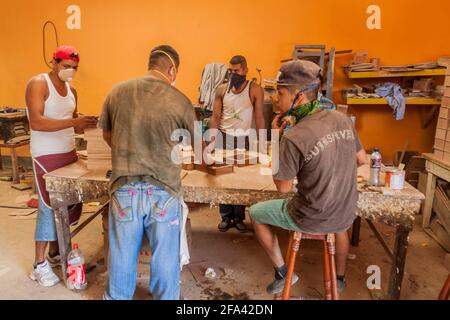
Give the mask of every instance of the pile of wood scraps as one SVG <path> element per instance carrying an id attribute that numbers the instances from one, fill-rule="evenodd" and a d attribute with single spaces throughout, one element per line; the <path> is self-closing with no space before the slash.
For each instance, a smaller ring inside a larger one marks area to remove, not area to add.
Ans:
<path id="1" fill-rule="evenodd" d="M 354 54 L 353 59 L 350 64 L 341 66 L 345 73 L 356 72 L 361 72 L 382 71 L 390 73 L 394 73 L 409 72 L 419 71 L 429 69 L 435 69 L 443 67 L 438 62 L 434 61 L 414 64 L 398 65 L 393 65 L 381 66 L 379 58 L 369 58 L 367 51 L 359 51 Z"/>
<path id="2" fill-rule="evenodd" d="M 85 129 L 85 133 L 84 137 L 87 142 L 87 162 L 87 166 L 89 170 L 108 170 L 112 168 L 111 155 L 111 149 L 108 144 L 104 141 L 103 136 L 102 130 L 97 128 L 91 129 Z M 85 158 L 86 154 L 81 152 L 77 153 Z"/>
<path id="3" fill-rule="evenodd" d="M 360 86 L 356 84 L 352 84 L 354 85 L 350 88 L 344 89 L 342 91 L 343 97 L 345 100 L 349 98 L 360 98 L 364 99 L 375 98 L 380 98 L 382 97 L 375 93 L 375 85 Z"/>

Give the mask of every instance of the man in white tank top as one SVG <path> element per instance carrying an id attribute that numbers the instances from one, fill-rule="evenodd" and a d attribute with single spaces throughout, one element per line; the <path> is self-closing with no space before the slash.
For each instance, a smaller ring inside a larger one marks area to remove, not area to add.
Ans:
<path id="1" fill-rule="evenodd" d="M 51 268 L 60 264 L 56 231 L 53 211 L 50 206 L 48 194 L 45 189 L 44 174 L 64 166 L 77 160 L 74 137 L 75 131 L 82 132 L 85 128 L 96 125 L 97 121 L 94 117 L 76 117 L 76 111 L 77 95 L 75 89 L 68 84 L 73 79 L 78 68 L 79 60 L 79 55 L 75 48 L 68 46 L 62 46 L 57 48 L 53 56 L 52 69 L 49 73 L 40 74 L 32 78 L 28 83 L 26 90 L 26 98 L 27 112 L 31 129 L 31 152 L 38 191 L 39 205 L 35 236 L 35 259 L 30 278 L 36 281 L 41 285 L 47 287 L 52 286 L 60 281 Z M 45 257 L 46 246 L 50 243 L 49 256 Z M 79 212 L 82 206 L 74 206 Z"/>
<path id="2" fill-rule="evenodd" d="M 233 149 L 245 147 L 248 151 L 249 147 L 249 143 L 248 139 L 252 125 L 253 119 L 255 119 L 256 127 L 257 131 L 265 129 L 264 117 L 263 115 L 264 93 L 261 86 L 247 79 L 248 70 L 246 58 L 242 56 L 234 56 L 230 61 L 229 65 L 230 79 L 229 83 L 220 86 L 217 90 L 213 108 L 213 115 L 211 120 L 210 129 L 219 129 L 224 140 L 222 145 L 227 149 Z M 235 205 L 220 205 L 220 212 L 222 220 L 218 227 L 220 231 L 224 232 L 234 226 L 241 232 L 245 232 L 247 228 L 243 222 L 245 218 L 245 206 Z"/>

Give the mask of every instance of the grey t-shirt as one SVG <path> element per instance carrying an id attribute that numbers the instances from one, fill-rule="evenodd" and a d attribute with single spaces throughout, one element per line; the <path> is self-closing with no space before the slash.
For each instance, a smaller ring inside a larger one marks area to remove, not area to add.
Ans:
<path id="1" fill-rule="evenodd" d="M 181 182 L 180 178 L 181 166 L 174 163 L 171 158 L 172 151 L 179 142 L 171 140 L 172 134 L 176 129 L 184 129 L 188 130 L 193 140 L 195 115 L 192 104 L 186 96 L 168 83 L 149 76 L 146 76 L 121 83 L 114 87 L 105 100 L 99 126 L 104 130 L 112 132 L 112 164 L 111 193 L 127 183 L 143 181 L 162 187 L 172 194 L 179 194 L 181 187 Z"/>
<path id="2" fill-rule="evenodd" d="M 291 180 L 298 177 L 297 192 L 288 204 L 288 212 L 298 226 L 307 232 L 316 233 L 325 233 L 342 231 L 350 227 L 356 217 L 357 201 L 357 174 L 356 153 L 363 149 L 350 118 L 338 112 L 329 110 L 322 110 L 303 119 L 295 126 L 288 130 L 282 138 L 280 146 L 280 164 L 278 173 L 273 177 L 278 180 Z"/>

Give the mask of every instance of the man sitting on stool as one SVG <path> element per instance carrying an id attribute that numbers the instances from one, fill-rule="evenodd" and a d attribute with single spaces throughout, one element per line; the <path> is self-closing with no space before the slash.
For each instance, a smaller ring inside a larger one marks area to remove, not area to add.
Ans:
<path id="1" fill-rule="evenodd" d="M 250 213 L 257 238 L 272 261 L 275 271 L 275 279 L 267 288 L 267 292 L 273 294 L 283 291 L 287 270 L 273 227 L 280 227 L 287 230 L 312 234 L 336 233 L 337 243 L 337 268 L 338 284 L 342 288 L 344 284 L 345 264 L 349 247 L 347 232 L 356 217 L 357 201 L 357 162 L 361 164 L 365 163 L 365 153 L 350 119 L 339 112 L 328 110 L 323 110 L 317 97 L 320 86 L 320 67 L 311 62 L 302 60 L 295 60 L 282 65 L 277 82 L 278 106 L 284 113 L 274 119 L 272 127 L 284 133 L 280 143 L 278 172 L 274 172 L 274 182 L 279 192 L 287 193 L 292 190 L 294 178 L 298 179 L 297 192 L 291 200 L 275 200 L 256 204 L 250 208 Z M 289 124 L 281 119 L 289 111 Z M 298 276 L 294 274 L 292 282 L 298 282 Z"/>

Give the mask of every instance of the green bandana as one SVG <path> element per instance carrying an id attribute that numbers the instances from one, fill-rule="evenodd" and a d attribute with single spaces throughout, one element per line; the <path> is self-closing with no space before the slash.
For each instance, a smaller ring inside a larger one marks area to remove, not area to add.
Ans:
<path id="1" fill-rule="evenodd" d="M 299 106 L 294 109 L 291 114 L 296 117 L 296 121 L 297 123 L 304 118 L 314 113 L 319 110 L 321 105 L 319 100 L 315 100 L 308 103 Z"/>

